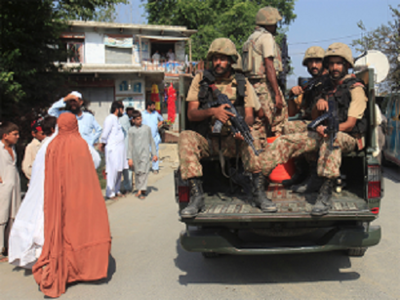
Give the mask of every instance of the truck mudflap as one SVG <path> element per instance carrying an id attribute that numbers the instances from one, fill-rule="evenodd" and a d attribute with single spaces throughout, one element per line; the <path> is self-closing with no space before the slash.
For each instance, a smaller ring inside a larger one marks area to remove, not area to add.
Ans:
<path id="1" fill-rule="evenodd" d="M 320 240 L 313 244 L 285 246 L 267 245 L 261 243 L 257 245 L 244 242 L 241 240 L 228 229 L 187 230 L 182 232 L 180 236 L 180 242 L 183 249 L 192 252 L 210 252 L 222 254 L 247 255 L 285 254 L 322 252 L 349 249 L 355 247 L 370 247 L 378 244 L 381 238 L 381 226 L 369 226 L 366 232 L 364 227 L 343 228 L 332 230 Z"/>

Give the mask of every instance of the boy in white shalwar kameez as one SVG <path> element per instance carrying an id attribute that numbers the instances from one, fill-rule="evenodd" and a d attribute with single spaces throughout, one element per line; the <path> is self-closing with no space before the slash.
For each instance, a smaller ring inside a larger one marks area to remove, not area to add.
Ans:
<path id="1" fill-rule="evenodd" d="M 19 131 L 18 126 L 10 122 L 5 122 L 0 124 L 0 135 L 1 139 L 0 144 L 0 260 L 1 260 L 7 257 L 7 252 L 6 248 L 8 243 L 8 236 L 6 236 L 6 226 L 12 227 L 12 225 L 18 210 L 21 203 L 21 193 L 19 173 L 17 167 L 17 158 L 14 146 L 17 142 L 19 138 Z"/>
<path id="2" fill-rule="evenodd" d="M 112 199 L 123 195 L 119 192 L 121 183 L 121 178 L 123 170 L 128 168 L 125 147 L 125 140 L 123 131 L 118 119 L 123 113 L 124 107 L 122 103 L 118 101 L 113 101 L 111 108 L 111 114 L 105 119 L 102 134 L 100 140 L 101 143 L 100 150 L 105 152 L 107 180 L 106 197 Z"/>

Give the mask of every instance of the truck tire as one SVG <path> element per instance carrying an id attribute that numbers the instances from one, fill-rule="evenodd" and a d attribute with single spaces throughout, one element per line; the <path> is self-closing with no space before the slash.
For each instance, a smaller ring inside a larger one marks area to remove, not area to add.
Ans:
<path id="1" fill-rule="evenodd" d="M 356 247 L 348 249 L 348 256 L 356 257 L 360 257 L 364 256 L 365 252 L 367 251 L 368 247 Z"/>
<path id="2" fill-rule="evenodd" d="M 208 259 L 211 258 L 215 258 L 220 256 L 220 254 L 219 253 L 211 252 L 202 252 L 203 257 Z"/>

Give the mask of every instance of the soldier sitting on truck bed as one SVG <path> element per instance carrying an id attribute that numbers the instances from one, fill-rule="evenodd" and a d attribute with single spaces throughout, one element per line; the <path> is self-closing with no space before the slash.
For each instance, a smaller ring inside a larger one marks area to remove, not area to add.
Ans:
<path id="1" fill-rule="evenodd" d="M 354 67 L 351 49 L 347 45 L 340 43 L 334 43 L 328 47 L 324 57 L 324 63 L 328 68 L 332 86 L 324 91 L 323 98 L 319 99 L 312 113 L 314 118 L 321 112 L 328 110 L 328 100 L 337 104 L 339 124 L 337 136 L 333 144 L 333 150 L 329 146 L 329 139 L 325 131 L 326 126 L 321 125 L 316 128 L 316 132 L 305 132 L 281 136 L 262 153 L 260 158 L 263 174 L 267 177 L 277 165 L 285 162 L 292 157 L 297 157 L 305 153 L 319 150 L 319 155 L 317 171 L 319 176 L 323 177 L 324 181 L 311 214 L 317 216 L 327 214 L 332 205 L 331 200 L 334 180 L 340 176 L 340 169 L 342 157 L 342 153 L 351 152 L 357 148 L 361 150 L 364 146 L 363 137 L 367 129 L 367 120 L 364 114 L 367 106 L 367 100 L 363 83 L 353 75 L 348 74 L 348 69 Z"/>
<path id="2" fill-rule="evenodd" d="M 323 65 L 323 59 L 325 54 L 325 50 L 318 46 L 312 46 L 306 50 L 302 63 L 307 69 L 312 78 L 299 78 L 299 85 L 291 88 L 288 103 L 288 112 L 289 116 L 294 116 L 299 113 L 301 114 L 301 120 L 286 122 L 284 130 L 285 134 L 292 134 L 307 131 L 307 126 L 312 119 L 311 114 L 312 110 L 320 96 L 324 87 L 329 83 L 329 77 L 327 69 Z M 296 163 L 303 166 L 303 168 L 309 166 L 310 173 L 304 181 L 291 187 L 292 192 L 304 193 L 317 192 L 320 188 L 323 182 L 321 178 L 317 174 L 317 162 L 318 156 L 317 152 L 304 154 L 306 160 L 301 160 Z M 299 170 L 299 175 L 301 173 L 305 170 Z"/>
<path id="3" fill-rule="evenodd" d="M 178 151 L 180 162 L 180 172 L 183 180 L 188 180 L 191 188 L 190 202 L 186 208 L 181 211 L 181 218 L 193 218 L 204 208 L 204 197 L 201 178 L 202 172 L 201 159 L 219 153 L 226 157 L 236 157 L 238 151 L 243 162 L 244 167 L 247 172 L 253 173 L 253 191 L 252 204 L 256 205 L 264 212 L 276 212 L 276 205 L 266 197 L 264 189 L 265 178 L 261 173 L 261 168 L 258 164 L 258 174 L 256 168 L 258 161 L 252 149 L 243 141 L 243 137 L 239 134 L 233 136 L 227 123 L 232 114 L 226 111 L 227 103 L 218 107 L 207 108 L 208 103 L 215 101 L 215 96 L 209 86 L 214 83 L 218 89 L 230 99 L 236 108 L 243 116 L 248 125 L 252 125 L 254 118 L 255 95 L 250 84 L 241 73 L 235 72 L 232 66 L 238 59 L 238 54 L 234 43 L 226 38 L 218 38 L 211 43 L 207 56 L 207 60 L 212 62 L 212 70 L 197 74 L 193 80 L 187 96 L 188 106 L 187 115 L 194 131 L 190 130 L 183 131 L 180 135 L 178 143 Z M 212 126 L 216 120 L 220 120 L 224 125 L 220 134 L 212 135 Z"/>

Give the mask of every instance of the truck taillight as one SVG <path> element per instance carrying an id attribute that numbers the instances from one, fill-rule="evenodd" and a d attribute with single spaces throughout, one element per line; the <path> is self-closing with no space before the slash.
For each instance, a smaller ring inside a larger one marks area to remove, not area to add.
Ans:
<path id="1" fill-rule="evenodd" d="M 179 202 L 189 202 L 190 196 L 190 187 L 188 186 L 178 186 L 178 192 Z"/>
<path id="2" fill-rule="evenodd" d="M 379 165 L 369 165 L 368 168 L 368 197 L 369 199 L 376 198 L 380 198 L 381 196 L 381 169 Z"/>

